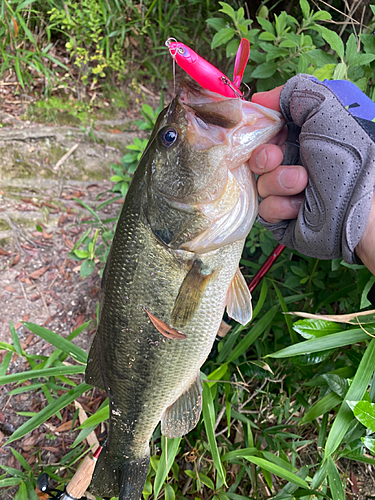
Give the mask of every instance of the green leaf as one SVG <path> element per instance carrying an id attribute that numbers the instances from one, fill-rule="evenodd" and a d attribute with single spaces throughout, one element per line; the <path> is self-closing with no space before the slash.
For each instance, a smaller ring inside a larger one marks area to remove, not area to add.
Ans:
<path id="1" fill-rule="evenodd" d="M 215 413 L 211 390 L 204 381 L 203 386 L 203 390 L 202 413 L 203 417 L 207 436 L 209 445 L 211 452 L 212 458 L 218 474 L 224 484 L 225 484 L 225 471 L 222 464 L 219 453 L 215 436 L 215 432 L 214 428 L 215 424 Z"/>
<path id="2" fill-rule="evenodd" d="M 0 378 L 4 376 L 5 376 L 6 373 L 10 363 L 13 353 L 12 351 L 8 352 L 7 352 L 4 357 L 0 367 Z"/>
<path id="3" fill-rule="evenodd" d="M 371 452 L 371 454 L 375 455 L 375 438 L 372 438 L 368 436 L 365 436 L 361 438 L 361 440 L 366 448 Z"/>
<path id="4" fill-rule="evenodd" d="M 350 387 L 346 395 L 346 399 L 343 403 L 334 421 L 327 439 L 325 450 L 325 456 L 326 458 L 330 457 L 341 444 L 346 433 L 353 418 L 352 413 L 347 401 L 358 401 L 362 399 L 370 381 L 375 369 L 375 339 L 372 339 L 364 353 Z"/>
<path id="5" fill-rule="evenodd" d="M 31 467 L 23 456 L 16 450 L 11 447 L 10 448 L 12 453 L 17 460 L 22 466 L 26 471 L 31 471 Z"/>
<path id="6" fill-rule="evenodd" d="M 327 28 L 323 26 L 316 25 L 315 27 L 320 33 L 324 39 L 328 44 L 338 55 L 341 60 L 344 58 L 344 45 L 342 40 L 339 35 L 335 32 L 330 30 Z"/>
<path id="7" fill-rule="evenodd" d="M 16 353 L 21 356 L 25 354 L 22 349 L 18 335 L 13 324 L 13 322 L 10 322 L 10 327 L 11 335 L 14 347 Z"/>
<path id="8" fill-rule="evenodd" d="M 336 67 L 336 64 L 327 64 L 315 70 L 313 74 L 319 81 L 322 81 L 326 79 L 328 80 L 332 79 L 334 71 Z"/>
<path id="9" fill-rule="evenodd" d="M 85 259 L 90 256 L 89 252 L 88 252 L 84 250 L 76 249 L 74 252 L 77 257 L 81 259 Z"/>
<path id="10" fill-rule="evenodd" d="M 154 497 L 157 498 L 162 487 L 166 479 L 171 468 L 178 451 L 181 437 L 171 439 L 166 437 L 163 434 L 161 440 L 162 452 L 155 478 L 154 487 Z"/>
<path id="11" fill-rule="evenodd" d="M 347 66 L 344 62 L 340 62 L 336 67 L 333 74 L 333 79 L 337 80 L 340 79 L 345 79 L 345 78 L 347 71 Z"/>
<path id="12" fill-rule="evenodd" d="M 229 461 L 233 459 L 241 458 L 245 458 L 248 456 L 254 455 L 258 452 L 257 448 L 253 447 L 249 447 L 249 448 L 238 449 L 227 453 L 225 454 L 221 457 L 222 461 Z"/>
<path id="13" fill-rule="evenodd" d="M 304 19 L 308 19 L 310 14 L 310 6 L 307 0 L 300 0 L 300 5 L 301 9 Z"/>
<path id="14" fill-rule="evenodd" d="M 81 265 L 80 272 L 82 279 L 84 279 L 91 275 L 92 273 L 95 269 L 95 264 L 94 260 L 88 259 L 84 261 L 83 261 Z"/>
<path id="15" fill-rule="evenodd" d="M 171 485 L 169 484 L 165 484 L 164 488 L 165 490 L 165 500 L 175 500 L 175 493 Z"/>
<path id="16" fill-rule="evenodd" d="M 335 393 L 331 391 L 322 398 L 309 409 L 300 421 L 301 425 L 308 423 L 323 415 L 328 412 L 342 402 L 342 398 Z"/>
<path id="17" fill-rule="evenodd" d="M 372 276 L 366 284 L 361 295 L 361 299 L 360 308 L 362 309 L 367 307 L 371 305 L 370 301 L 367 299 L 367 295 L 370 289 L 371 289 L 375 282 L 375 276 Z"/>
<path id="18" fill-rule="evenodd" d="M 367 428 L 371 430 L 371 432 L 375 433 L 375 404 L 368 401 L 363 400 L 358 402 L 350 401 L 346 401 L 351 408 L 353 412 L 355 417 Z"/>
<path id="19" fill-rule="evenodd" d="M 367 333 L 360 329 L 355 329 L 351 330 L 348 330 L 322 337 L 309 340 L 290 346 L 272 354 L 267 355 L 267 357 L 282 358 L 327 350 L 341 347 L 363 341 L 368 340 L 369 336 Z"/>
<path id="20" fill-rule="evenodd" d="M 46 369 L 34 370 L 30 370 L 13 374 L 7 375 L 0 377 L 0 385 L 8 384 L 14 382 L 20 382 L 31 379 L 36 378 L 43 377 L 48 378 L 52 376 L 67 375 L 72 375 L 85 372 L 85 366 L 81 365 L 71 365 L 67 366 L 63 365 L 61 366 L 48 368 Z"/>
<path id="21" fill-rule="evenodd" d="M 322 377 L 327 383 L 330 389 L 342 398 L 344 398 L 348 390 L 349 386 L 348 380 L 336 374 L 323 374 Z"/>
<path id="22" fill-rule="evenodd" d="M 68 340 L 62 337 L 54 332 L 36 324 L 28 322 L 23 322 L 24 326 L 37 335 L 53 345 L 62 351 L 69 355 L 77 361 L 86 365 L 87 361 L 87 353 L 79 347 Z"/>
<path id="23" fill-rule="evenodd" d="M 245 458 L 249 461 L 273 474 L 301 487 L 307 489 L 309 489 L 308 483 L 306 481 L 290 471 L 284 468 L 270 462 L 264 459 L 257 457 L 250 456 Z"/>
<path id="24" fill-rule="evenodd" d="M 258 337 L 262 334 L 272 321 L 278 309 L 278 305 L 275 305 L 265 314 L 261 318 L 252 329 L 250 329 L 246 335 L 233 350 L 228 358 L 227 363 L 229 363 L 235 360 L 240 356 L 246 352 L 249 347 L 253 344 Z"/>
<path id="25" fill-rule="evenodd" d="M 331 457 L 329 457 L 328 462 L 327 472 L 328 476 L 328 480 L 332 496 L 332 500 L 345 500 L 345 494 L 341 480 L 335 464 Z"/>
<path id="26" fill-rule="evenodd" d="M 352 32 L 347 40 L 346 47 L 346 62 L 348 66 L 350 66 L 354 63 L 357 56 L 358 56 L 357 49 L 357 44 L 355 36 Z"/>
<path id="27" fill-rule="evenodd" d="M 230 41 L 234 36 L 236 32 L 235 29 L 231 28 L 224 28 L 214 35 L 214 36 L 211 43 L 211 49 L 213 49 Z"/>
<path id="28" fill-rule="evenodd" d="M 255 69 L 252 73 L 252 78 L 268 78 L 274 75 L 274 74 L 277 70 L 279 66 L 279 64 L 274 62 L 267 62 L 261 64 L 255 68 Z"/>
<path id="29" fill-rule="evenodd" d="M 41 425 L 59 411 L 71 403 L 85 392 L 91 389 L 90 385 L 83 383 L 69 391 L 44 408 L 38 413 L 18 428 L 12 435 L 7 442 L 7 445 L 16 440 L 21 438 Z"/>
<path id="30" fill-rule="evenodd" d="M 18 490 L 14 498 L 14 500 L 28 500 L 27 489 L 27 487 L 25 483 L 23 481 L 20 485 Z"/>
<path id="31" fill-rule="evenodd" d="M 307 339 L 322 337 L 328 335 L 339 332 L 342 328 L 340 324 L 325 320 L 319 319 L 305 319 L 296 321 L 293 325 L 293 329 L 303 337 Z"/>
<path id="32" fill-rule="evenodd" d="M 98 425 L 102 422 L 109 419 L 109 402 L 108 398 L 102 403 L 101 408 L 97 410 L 94 414 L 89 417 L 81 424 L 79 428 L 84 429 L 92 426 L 96 427 Z"/>

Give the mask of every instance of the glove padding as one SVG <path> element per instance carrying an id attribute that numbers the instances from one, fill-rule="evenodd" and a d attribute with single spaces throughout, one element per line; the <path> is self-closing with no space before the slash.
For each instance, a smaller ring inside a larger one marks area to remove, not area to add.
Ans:
<path id="1" fill-rule="evenodd" d="M 300 150 L 300 162 L 307 169 L 309 180 L 305 192 L 305 198 L 301 206 L 297 219 L 283 221 L 276 224 L 269 223 L 258 217 L 264 227 L 270 230 L 279 242 L 306 255 L 322 259 L 330 259 L 342 257 L 348 263 L 358 262 L 354 250 L 362 236 L 367 223 L 371 207 L 375 183 L 375 122 L 375 104 L 353 84 L 347 81 L 327 81 L 321 82 L 308 75 L 300 74 L 290 79 L 283 87 L 280 98 L 280 107 L 288 122 L 292 122 L 301 129 L 299 136 Z M 299 164 L 294 151 L 294 164 Z"/>

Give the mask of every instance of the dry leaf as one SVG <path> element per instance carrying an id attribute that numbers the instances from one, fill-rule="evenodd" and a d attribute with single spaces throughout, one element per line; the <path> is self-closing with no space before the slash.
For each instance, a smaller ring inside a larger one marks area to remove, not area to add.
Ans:
<path id="1" fill-rule="evenodd" d="M 49 268 L 50 267 L 42 267 L 38 269 L 29 274 L 29 278 L 33 279 L 37 279 L 41 277 Z"/>
<path id="2" fill-rule="evenodd" d="M 20 260 L 20 254 L 18 251 L 17 254 L 14 258 L 11 264 L 11 266 L 13 266 L 17 264 Z"/>
<path id="3" fill-rule="evenodd" d="M 0 249 L 0 255 L 7 256 L 11 255 L 10 253 L 6 251 L 1 248 Z"/>
<path id="4" fill-rule="evenodd" d="M 64 432 L 70 430 L 72 426 L 72 420 L 71 420 L 62 424 L 58 427 L 56 428 L 56 432 Z"/>
<path id="5" fill-rule="evenodd" d="M 6 285 L 8 286 L 4 286 L 4 289 L 10 292 L 15 293 L 16 293 L 16 291 L 12 286 Z"/>

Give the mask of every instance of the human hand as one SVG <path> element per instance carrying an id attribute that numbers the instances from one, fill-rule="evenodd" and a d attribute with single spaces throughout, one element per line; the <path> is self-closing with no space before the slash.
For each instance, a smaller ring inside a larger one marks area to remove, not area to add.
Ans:
<path id="1" fill-rule="evenodd" d="M 252 171 L 259 176 L 257 184 L 258 192 L 262 200 L 259 206 L 259 215 L 266 221 L 270 223 L 277 223 L 287 219 L 293 219 L 297 217 L 304 196 L 303 192 L 308 182 L 308 177 L 306 169 L 302 166 L 298 165 L 282 165 L 285 149 L 285 142 L 287 138 L 287 127 L 278 134 L 273 141 L 274 144 L 265 144 L 258 147 L 253 153 L 250 159 L 249 165 Z M 254 94 L 251 101 L 274 110 L 280 111 L 279 99 L 282 87 L 278 87 L 270 91 Z"/>
<path id="2" fill-rule="evenodd" d="M 301 160 L 306 170 L 297 165 L 280 165 L 284 139 L 280 136 L 276 144 L 260 146 L 254 153 L 250 161 L 250 168 L 259 175 L 258 188 L 260 196 L 264 198 L 260 206 L 260 215 L 262 224 L 272 231 L 278 241 L 307 255 L 325 259 L 340 257 L 350 263 L 355 262 L 354 251 L 373 272 L 375 264 L 375 208 L 371 209 L 375 183 L 375 128 L 371 117 L 375 116 L 375 104 L 348 81 L 319 82 L 308 75 L 298 75 L 287 82 L 282 92 L 280 88 L 253 96 L 253 101 L 278 110 L 278 101 L 281 92 L 281 109 L 289 121 L 302 128 L 298 131 L 300 142 Z M 306 186 L 305 197 L 300 193 Z"/>

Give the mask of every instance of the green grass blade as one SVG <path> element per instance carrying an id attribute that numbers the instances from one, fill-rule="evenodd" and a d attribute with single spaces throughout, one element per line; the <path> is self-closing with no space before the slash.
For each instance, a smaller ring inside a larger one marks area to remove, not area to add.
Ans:
<path id="1" fill-rule="evenodd" d="M 361 400 L 368 386 L 375 369 L 375 339 L 372 339 L 364 353 L 352 382 L 345 396 L 345 399 L 335 419 L 327 439 L 325 450 L 325 458 L 330 457 L 340 445 L 346 433 L 353 418 L 353 414 L 347 402 L 348 401 L 357 401 Z"/>
<path id="2" fill-rule="evenodd" d="M 271 308 L 256 324 L 246 335 L 233 350 L 227 361 L 228 363 L 233 361 L 246 352 L 247 350 L 264 331 L 269 325 L 272 321 L 278 309 L 278 305 Z"/>
<path id="3" fill-rule="evenodd" d="M 61 396 L 52 403 L 47 406 L 15 431 L 7 442 L 7 445 L 16 440 L 21 438 L 45 422 L 59 411 L 71 403 L 85 392 L 91 389 L 90 385 L 83 383 Z"/>
<path id="4" fill-rule="evenodd" d="M 34 378 L 43 377 L 47 378 L 52 376 L 67 375 L 72 375 L 86 372 L 85 371 L 85 367 L 81 365 L 73 365 L 67 366 L 63 365 L 63 366 L 49 368 L 45 369 L 37 370 L 31 370 L 23 372 L 7 375 L 0 377 L 0 385 L 4 385 L 9 383 L 18 382 L 29 380 Z"/>
<path id="5" fill-rule="evenodd" d="M 34 333 L 53 345 L 62 351 L 68 354 L 73 357 L 77 361 L 84 364 L 88 363 L 87 362 L 87 353 L 77 346 L 68 340 L 64 338 L 52 331 L 40 326 L 33 323 L 27 322 L 23 322 L 24 326 Z"/>
<path id="6" fill-rule="evenodd" d="M 342 402 L 342 398 L 335 393 L 331 392 L 323 397 L 308 410 L 301 420 L 299 424 L 306 424 L 314 420 L 329 411 L 336 406 Z"/>
<path id="7" fill-rule="evenodd" d="M 11 447 L 10 448 L 12 453 L 17 460 L 22 466 L 26 471 L 31 471 L 31 467 L 23 456 L 16 450 Z"/>
<path id="8" fill-rule="evenodd" d="M 222 461 L 229 461 L 233 459 L 241 458 L 254 455 L 258 452 L 258 449 L 254 447 L 248 447 L 250 448 L 246 448 L 235 450 L 234 450 L 223 455 L 221 458 Z"/>
<path id="9" fill-rule="evenodd" d="M 95 427 L 105 420 L 109 419 L 109 408 L 108 399 L 102 404 L 106 403 L 106 405 L 101 408 L 93 415 L 88 418 L 83 422 L 79 428 L 83 429 L 88 427 L 95 426 Z"/>
<path id="10" fill-rule="evenodd" d="M 298 343 L 266 356 L 266 357 L 283 358 L 333 349 L 349 345 L 369 339 L 369 335 L 361 329 L 354 329 L 340 332 L 319 338 L 316 338 Z"/>
<path id="11" fill-rule="evenodd" d="M 288 313 L 289 313 L 287 306 L 283 297 L 279 289 L 274 282 L 273 285 L 279 300 L 282 311 L 285 313 L 285 319 L 291 340 L 292 345 L 293 344 L 297 344 L 298 342 L 298 337 L 296 333 L 293 328 L 292 322 L 292 318 L 290 317 Z"/>
<path id="12" fill-rule="evenodd" d="M 246 459 L 258 466 L 277 476 L 301 487 L 307 489 L 309 489 L 308 483 L 297 475 L 286 469 L 278 465 L 272 463 L 262 458 L 250 456 Z"/>
<path id="13" fill-rule="evenodd" d="M 0 377 L 5 376 L 6 373 L 10 363 L 13 353 L 13 352 L 9 351 L 11 352 L 6 353 L 0 367 Z"/>
<path id="14" fill-rule="evenodd" d="M 268 287 L 267 280 L 263 279 L 265 280 L 262 280 L 262 285 L 258 301 L 253 312 L 252 320 L 253 322 L 259 313 L 264 303 L 267 296 L 268 291 Z"/>
<path id="15" fill-rule="evenodd" d="M 157 498 L 164 483 L 172 466 L 178 451 L 181 437 L 169 439 L 163 435 L 161 439 L 162 452 L 159 463 L 155 478 L 154 487 L 154 498 Z"/>
<path id="16" fill-rule="evenodd" d="M 10 322 L 10 327 L 11 335 L 14 347 L 17 354 L 21 356 L 25 354 L 26 353 L 22 350 L 19 338 L 17 333 L 13 324 L 13 322 Z"/>
<path id="17" fill-rule="evenodd" d="M 331 492 L 332 500 L 345 500 L 345 494 L 342 483 L 341 479 L 338 472 L 335 464 L 331 457 L 328 460 L 327 475 L 328 473 L 328 480 Z"/>
<path id="18" fill-rule="evenodd" d="M 207 436 L 212 456 L 218 475 L 221 479 L 225 485 L 225 473 L 220 457 L 215 436 L 214 425 L 215 427 L 215 416 L 214 405 L 211 390 L 204 381 L 203 384 L 203 393 L 202 412 Z"/>

